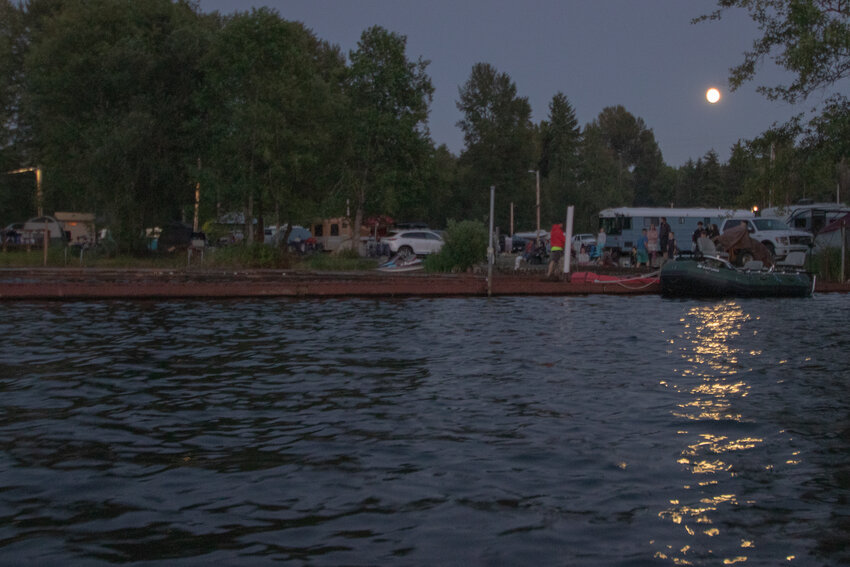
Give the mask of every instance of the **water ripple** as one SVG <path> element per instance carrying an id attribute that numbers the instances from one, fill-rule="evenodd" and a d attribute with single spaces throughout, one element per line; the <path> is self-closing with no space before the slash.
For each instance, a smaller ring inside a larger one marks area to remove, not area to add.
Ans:
<path id="1" fill-rule="evenodd" d="M 850 561 L 844 544 L 850 536 L 850 403 L 847 399 L 848 298 L 833 295 L 798 301 L 676 301 L 650 297 L 506 298 L 480 299 L 176 301 L 1 304 L 0 330 L 7 339 L 0 353 L 0 548 L 4 560 L 15 564 L 132 563 L 253 565 L 284 561 L 302 564 L 567 564 L 571 565 L 840 563 Z"/>

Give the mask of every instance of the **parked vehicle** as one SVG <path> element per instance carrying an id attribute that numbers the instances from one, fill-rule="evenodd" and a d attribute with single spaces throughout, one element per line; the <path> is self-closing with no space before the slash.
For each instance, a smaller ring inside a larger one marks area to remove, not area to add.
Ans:
<path id="1" fill-rule="evenodd" d="M 775 260 L 783 260 L 789 253 L 797 251 L 805 253 L 809 251 L 812 245 L 813 238 L 811 234 L 804 231 L 790 229 L 783 219 L 759 217 L 750 219 L 742 219 L 734 218 L 724 220 L 720 227 L 721 234 L 732 228 L 743 225 L 747 228 L 750 238 L 761 242 L 769 251 Z"/>
<path id="2" fill-rule="evenodd" d="M 789 207 L 790 211 L 786 219 L 787 222 L 791 228 L 808 232 L 816 236 L 821 230 L 836 220 L 850 213 L 850 206 L 839 203 L 827 203 L 799 202 Z"/>
<path id="3" fill-rule="evenodd" d="M 22 234 L 24 223 L 11 223 L 4 228 L 2 236 L 4 244 L 20 244 L 21 242 Z"/>
<path id="4" fill-rule="evenodd" d="M 644 228 L 649 229 L 651 224 L 660 227 L 660 218 L 665 217 L 671 229 L 675 234 L 679 250 L 689 252 L 693 249 L 691 237 L 697 227 L 697 223 L 701 221 L 705 227 L 715 224 L 720 225 L 726 218 L 753 218 L 754 214 L 747 210 L 696 208 L 691 209 L 681 208 L 674 208 L 623 207 L 602 210 L 599 215 L 600 226 L 604 228 L 607 235 L 605 249 L 610 251 L 613 260 L 621 256 L 629 256 Z"/>
<path id="5" fill-rule="evenodd" d="M 572 237 L 573 249 L 574 251 L 578 252 L 582 246 L 586 247 L 596 246 L 596 235 L 588 233 L 580 233 L 582 234 L 577 234 Z"/>
<path id="6" fill-rule="evenodd" d="M 392 254 L 411 255 L 424 255 L 439 252 L 445 242 L 437 232 L 430 230 L 418 230 L 402 230 L 391 233 L 381 240 L 388 245 Z"/>

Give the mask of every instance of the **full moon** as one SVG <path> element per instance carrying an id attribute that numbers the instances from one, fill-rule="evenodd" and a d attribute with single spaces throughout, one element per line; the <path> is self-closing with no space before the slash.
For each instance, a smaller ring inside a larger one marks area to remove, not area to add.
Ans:
<path id="1" fill-rule="evenodd" d="M 721 95 L 718 89 L 711 87 L 706 92 L 706 99 L 709 103 L 713 104 L 717 103 L 720 99 Z"/>

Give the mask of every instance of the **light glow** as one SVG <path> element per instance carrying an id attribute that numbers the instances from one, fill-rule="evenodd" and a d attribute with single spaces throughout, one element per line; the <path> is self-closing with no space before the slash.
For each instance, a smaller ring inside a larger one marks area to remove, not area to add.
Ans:
<path id="1" fill-rule="evenodd" d="M 717 88 L 711 87 L 706 92 L 706 100 L 711 104 L 715 104 L 720 100 L 721 96 L 720 92 Z"/>

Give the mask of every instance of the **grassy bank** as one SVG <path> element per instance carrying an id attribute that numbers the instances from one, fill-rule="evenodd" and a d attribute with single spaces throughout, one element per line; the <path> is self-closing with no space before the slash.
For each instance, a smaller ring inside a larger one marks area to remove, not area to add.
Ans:
<path id="1" fill-rule="evenodd" d="M 236 246 L 206 249 L 202 255 L 198 252 L 189 253 L 185 251 L 171 253 L 107 254 L 95 250 L 75 251 L 71 248 L 56 246 L 48 248 L 46 267 L 125 269 L 198 270 L 205 269 L 295 269 L 329 271 L 346 271 L 374 269 L 377 265 L 376 259 L 361 258 L 349 252 L 337 254 L 320 253 L 302 256 L 261 244 L 249 246 Z M 15 248 L 0 253 L 0 268 L 37 268 L 45 265 L 43 251 L 38 249 Z"/>

